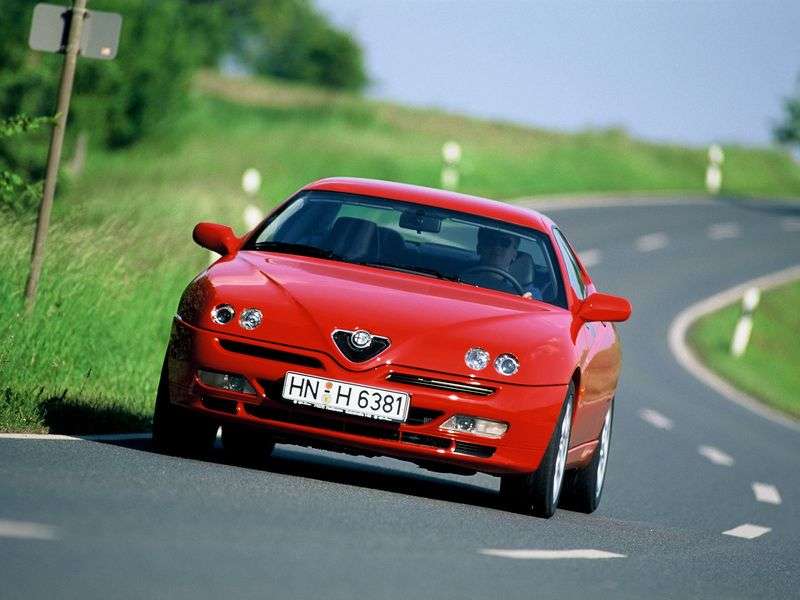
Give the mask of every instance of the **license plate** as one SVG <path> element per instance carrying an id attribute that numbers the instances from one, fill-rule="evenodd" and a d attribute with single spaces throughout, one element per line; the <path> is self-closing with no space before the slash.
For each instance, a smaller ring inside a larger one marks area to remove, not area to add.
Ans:
<path id="1" fill-rule="evenodd" d="M 336 380 L 320 378 L 298 373 L 288 372 L 285 377 L 282 395 L 286 399 L 299 404 L 376 419 L 402 422 L 406 419 L 410 404 L 410 394 L 379 388 L 358 385 Z"/>

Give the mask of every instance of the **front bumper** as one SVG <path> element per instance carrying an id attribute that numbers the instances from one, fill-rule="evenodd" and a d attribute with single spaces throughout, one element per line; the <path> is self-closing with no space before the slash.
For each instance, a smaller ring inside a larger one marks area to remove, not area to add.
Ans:
<path id="1" fill-rule="evenodd" d="M 221 423 L 236 422 L 268 430 L 280 440 L 370 455 L 384 455 L 412 461 L 433 468 L 478 471 L 496 474 L 531 472 L 537 468 L 549 442 L 566 393 L 567 386 L 524 386 L 511 383 L 484 382 L 459 375 L 446 374 L 398 365 L 381 365 L 365 371 L 350 371 L 326 353 L 311 349 L 258 342 L 238 336 L 227 336 L 194 327 L 176 317 L 174 321 L 168 352 L 168 367 L 171 401 L 190 410 L 205 414 Z M 407 421 L 399 424 L 296 405 L 281 397 L 283 378 L 287 371 L 302 372 L 310 375 L 406 392 L 411 395 L 411 408 Z M 502 438 L 496 439 L 441 430 L 439 426 L 453 414 L 463 414 L 509 423 L 509 429 Z M 204 386 L 197 378 L 198 368 L 244 375 L 257 392 L 256 396 Z M 469 386 L 477 383 L 495 390 L 485 396 L 407 382 L 416 378 L 433 379 Z"/>

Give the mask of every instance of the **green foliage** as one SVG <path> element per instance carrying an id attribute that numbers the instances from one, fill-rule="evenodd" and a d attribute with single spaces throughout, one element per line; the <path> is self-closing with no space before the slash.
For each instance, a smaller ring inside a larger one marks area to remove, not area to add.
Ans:
<path id="1" fill-rule="evenodd" d="M 784 121 L 774 128 L 774 136 L 777 141 L 784 144 L 800 146 L 800 77 L 799 77 L 795 96 L 785 100 L 784 105 L 785 114 Z"/>
<path id="2" fill-rule="evenodd" d="M 350 35 L 333 27 L 307 0 L 227 0 L 223 3 L 229 15 L 232 54 L 245 67 L 259 74 L 308 83 L 335 89 L 359 91 L 367 84 L 367 79 L 363 62 L 362 50 Z"/>
<path id="3" fill-rule="evenodd" d="M 26 181 L 25 177 L 10 170 L 0 168 L 0 210 L 10 211 L 14 213 L 22 213 L 29 212 L 36 204 L 41 195 L 41 182 L 33 184 Z M 0 145 L 7 139 L 14 136 L 38 129 L 43 124 L 50 123 L 53 119 L 46 117 L 33 118 L 26 115 L 18 115 L 5 119 L 0 119 Z"/>
<path id="4" fill-rule="evenodd" d="M 734 359 L 729 350 L 731 340 L 741 309 L 735 304 L 700 319 L 689 331 L 689 342 L 707 365 L 737 386 L 770 405 L 800 419 L 800 396 L 796 393 L 800 386 L 800 339 L 797 335 L 800 325 L 800 313 L 796 308 L 800 300 L 800 281 L 765 292 L 753 316 L 753 328 L 750 342 L 744 355 Z"/>

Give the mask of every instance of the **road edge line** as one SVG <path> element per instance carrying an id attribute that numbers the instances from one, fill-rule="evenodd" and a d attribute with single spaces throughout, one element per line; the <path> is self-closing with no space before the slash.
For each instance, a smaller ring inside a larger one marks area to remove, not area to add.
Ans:
<path id="1" fill-rule="evenodd" d="M 696 378 L 728 400 L 765 419 L 794 431 L 800 432 L 800 422 L 795 420 L 772 408 L 737 388 L 704 365 L 686 343 L 686 335 L 691 326 L 699 319 L 707 314 L 723 308 L 738 301 L 747 289 L 754 286 L 764 289 L 770 289 L 800 278 L 800 264 L 779 271 L 744 282 L 695 303 L 681 311 L 671 322 L 668 332 L 668 344 L 671 352 L 679 364 Z"/>

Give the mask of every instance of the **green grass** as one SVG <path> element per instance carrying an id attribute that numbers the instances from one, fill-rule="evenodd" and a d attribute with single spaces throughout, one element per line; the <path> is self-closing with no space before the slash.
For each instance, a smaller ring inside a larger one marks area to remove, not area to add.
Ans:
<path id="1" fill-rule="evenodd" d="M 800 312 L 796 309 L 800 304 L 800 281 L 764 293 L 753 318 L 753 332 L 745 354 L 739 358 L 732 357 L 729 350 L 732 335 L 740 313 L 739 305 L 733 305 L 700 319 L 689 331 L 688 340 L 701 359 L 712 369 L 741 389 L 760 399 L 771 406 L 800 419 Z"/>
<path id="2" fill-rule="evenodd" d="M 198 78 L 191 109 L 172 125 L 173 135 L 150 140 L 123 152 L 90 151 L 85 172 L 75 180 L 62 182 L 55 206 L 37 305 L 30 318 L 22 315 L 22 291 L 27 273 L 33 220 L 0 213 L 0 430 L 45 431 L 80 433 L 147 428 L 170 321 L 183 286 L 206 264 L 208 253 L 191 243 L 191 227 L 200 220 L 222 221 L 243 232 L 242 211 L 249 201 L 240 190 L 241 173 L 250 166 L 261 170 L 265 183 L 257 202 L 266 210 L 310 180 L 333 175 L 372 177 L 438 186 L 441 145 L 452 138 L 463 145 L 462 191 L 499 198 L 538 194 L 616 191 L 702 192 L 706 150 L 638 142 L 617 129 L 569 135 L 375 102 L 305 87 L 250 80 L 225 80 L 207 73 Z M 800 196 L 800 169 L 783 153 L 727 147 L 727 163 L 738 174 L 728 177 L 726 193 Z"/>

